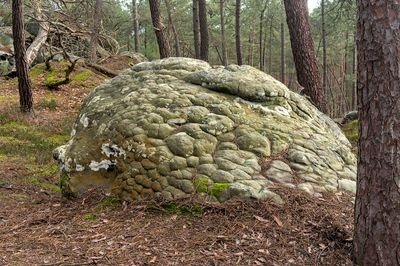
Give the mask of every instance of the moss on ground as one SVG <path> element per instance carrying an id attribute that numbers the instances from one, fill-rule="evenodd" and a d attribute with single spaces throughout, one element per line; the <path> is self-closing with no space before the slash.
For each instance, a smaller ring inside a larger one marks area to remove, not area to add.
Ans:
<path id="1" fill-rule="evenodd" d="M 358 120 L 354 120 L 346 124 L 341 128 L 348 139 L 352 144 L 356 144 L 358 140 Z"/>
<path id="2" fill-rule="evenodd" d="M 161 206 L 167 213 L 172 214 L 184 214 L 196 216 L 201 216 L 203 213 L 203 207 L 199 205 L 179 205 L 173 202 L 169 202 L 169 203 L 164 204 Z"/>
<path id="3" fill-rule="evenodd" d="M 222 193 L 228 189 L 229 189 L 230 185 L 229 183 L 214 183 L 211 189 L 210 195 L 215 196 L 217 198 L 219 198 Z"/>
<path id="4" fill-rule="evenodd" d="M 98 218 L 97 217 L 95 214 L 91 213 L 86 213 L 88 214 L 84 214 L 82 218 L 84 219 L 82 220 L 89 221 L 94 221 Z"/>

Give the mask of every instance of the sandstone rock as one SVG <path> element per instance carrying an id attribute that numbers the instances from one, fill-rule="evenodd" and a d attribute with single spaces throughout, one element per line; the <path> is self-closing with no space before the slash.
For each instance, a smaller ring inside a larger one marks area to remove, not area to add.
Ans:
<path id="1" fill-rule="evenodd" d="M 277 183 L 305 191 L 317 197 L 322 192 L 334 192 L 339 189 L 354 193 L 356 159 L 347 140 L 335 122 L 320 112 L 305 98 L 289 90 L 282 84 L 266 74 L 248 66 L 211 67 L 207 62 L 185 58 L 170 58 L 136 65 L 95 89 L 86 99 L 72 131 L 70 142 L 55 151 L 55 156 L 59 161 L 64 182 L 69 191 L 76 192 L 88 185 L 95 184 L 109 184 L 115 193 L 125 198 L 140 199 L 145 197 L 178 198 L 194 193 L 219 201 L 235 198 L 270 198 L 281 204 L 282 198 L 272 190 Z M 262 162 L 270 162 L 267 168 Z M 293 176 L 298 177 L 295 184 Z"/>

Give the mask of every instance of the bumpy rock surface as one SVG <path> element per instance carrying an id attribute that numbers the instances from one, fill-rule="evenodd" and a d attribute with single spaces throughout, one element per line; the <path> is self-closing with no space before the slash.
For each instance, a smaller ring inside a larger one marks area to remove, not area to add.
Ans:
<path id="1" fill-rule="evenodd" d="M 63 193 L 75 192 L 90 184 L 109 184 L 115 193 L 126 199 L 138 199 L 146 197 L 162 197 L 166 199 L 174 199 L 193 194 L 204 195 L 207 199 L 222 201 L 234 198 L 271 198 L 277 202 L 281 201 L 280 196 L 271 190 L 278 185 L 300 189 L 317 196 L 322 192 L 334 192 L 338 190 L 355 191 L 356 159 L 350 148 L 350 144 L 336 124 L 317 109 L 303 97 L 290 91 L 282 84 L 266 74 L 248 66 L 234 66 L 212 68 L 209 64 L 199 60 L 179 58 L 171 58 L 162 60 L 141 63 L 95 89 L 85 101 L 68 143 L 55 151 L 55 156 L 61 163 Z"/>

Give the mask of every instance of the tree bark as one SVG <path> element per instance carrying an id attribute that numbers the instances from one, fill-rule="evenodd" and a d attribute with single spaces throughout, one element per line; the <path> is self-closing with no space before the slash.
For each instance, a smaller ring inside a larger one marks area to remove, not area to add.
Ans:
<path id="1" fill-rule="evenodd" d="M 165 58 L 170 56 L 170 49 L 168 40 L 165 34 L 164 27 L 161 16 L 160 12 L 159 1 L 157 0 L 149 0 L 151 14 L 153 26 L 157 40 L 159 48 L 160 58 Z"/>
<path id="2" fill-rule="evenodd" d="M 194 42 L 195 54 L 195 58 L 200 59 L 200 33 L 199 14 L 199 0 L 193 0 L 193 7 L 192 5 L 193 11 L 193 26 Z"/>
<path id="3" fill-rule="evenodd" d="M 264 67 L 263 50 L 263 29 L 264 21 L 265 11 L 267 7 L 268 1 L 266 1 L 263 8 L 260 13 L 259 20 L 259 66 L 261 71 L 264 71 Z"/>
<path id="4" fill-rule="evenodd" d="M 280 52 L 281 57 L 280 59 L 281 63 L 280 78 L 282 83 L 285 84 L 285 37 L 284 24 L 283 19 L 284 21 L 284 17 L 283 6 L 282 8 L 282 14 L 280 27 L 281 37 L 281 54 Z"/>
<path id="5" fill-rule="evenodd" d="M 169 23 L 171 26 L 174 38 L 174 42 L 175 54 L 178 58 L 179 57 L 181 56 L 180 50 L 180 45 L 179 38 L 174 22 L 172 18 L 172 8 L 170 2 L 170 0 L 163 0 L 165 1 L 166 9 L 167 10 Z"/>
<path id="6" fill-rule="evenodd" d="M 352 85 L 353 83 L 352 90 L 352 110 L 356 110 L 357 106 L 357 80 L 356 82 L 357 76 L 357 56 L 356 33 L 354 33 L 354 45 L 352 55 L 353 58 L 352 63 L 352 76 L 353 80 Z"/>
<path id="7" fill-rule="evenodd" d="M 273 17 L 271 17 L 269 31 L 269 69 L 268 71 L 271 76 L 272 74 L 272 41 L 273 25 Z"/>
<path id="8" fill-rule="evenodd" d="M 359 115 L 359 152 L 355 214 L 354 257 L 356 265 L 399 265 L 400 259 L 400 129 L 400 52 L 399 48 L 400 38 L 400 0 L 376 1 L 358 0 L 358 35 L 357 39 L 358 63 L 358 77 L 357 84 Z"/>
<path id="9" fill-rule="evenodd" d="M 138 11 L 138 7 L 137 0 L 132 0 L 132 6 L 133 8 L 132 13 L 133 19 L 134 37 L 134 51 L 138 53 L 140 49 L 139 29 L 139 22 Z"/>
<path id="10" fill-rule="evenodd" d="M 33 63 L 37 56 L 41 47 L 47 40 L 48 35 L 50 30 L 50 24 L 45 17 L 41 9 L 41 1 L 36 0 L 36 1 L 31 1 L 34 12 L 35 20 L 36 18 L 39 22 L 39 30 L 34 40 L 28 48 L 26 54 L 27 61 L 28 67 Z"/>
<path id="11" fill-rule="evenodd" d="M 227 66 L 228 62 L 227 61 L 227 54 L 226 41 L 225 26 L 225 22 L 224 18 L 225 14 L 224 9 L 225 9 L 224 4 L 224 0 L 220 0 L 220 25 L 221 29 L 222 53 L 222 62 L 224 66 Z"/>
<path id="12" fill-rule="evenodd" d="M 92 31 L 91 35 L 89 53 L 89 62 L 94 64 L 97 60 L 97 51 L 99 35 L 102 21 L 102 7 L 103 3 L 102 0 L 96 0 L 93 15 L 92 23 L 93 23 L 92 27 Z"/>
<path id="13" fill-rule="evenodd" d="M 18 84 L 20 103 L 20 108 L 22 112 L 29 113 L 33 112 L 33 106 L 32 87 L 28 72 L 28 64 L 26 59 L 25 36 L 24 24 L 23 11 L 23 0 L 12 0 L 12 20 L 13 42 L 15 54 L 16 65 L 16 69 L 18 80 Z"/>
<path id="14" fill-rule="evenodd" d="M 242 65 L 243 63 L 242 53 L 241 36 L 241 0 L 236 0 L 235 17 L 235 34 L 236 50 L 237 65 Z"/>
<path id="15" fill-rule="evenodd" d="M 296 68 L 297 76 L 300 85 L 304 87 L 304 94 L 308 95 L 314 103 L 322 112 L 326 112 L 326 104 L 324 94 L 318 69 L 317 60 L 311 33 L 307 7 L 305 1 L 291 0 L 284 0 L 287 22 L 289 29 L 293 55 Z"/>
<path id="16" fill-rule="evenodd" d="M 323 70 L 322 89 L 325 96 L 327 92 L 328 79 L 327 58 L 326 33 L 325 20 L 325 1 L 323 0 L 321 0 L 321 22 L 322 34 L 321 32 L 322 38 L 323 60 Z"/>
<path id="17" fill-rule="evenodd" d="M 207 13 L 206 0 L 199 0 L 199 14 L 200 34 L 200 59 L 205 60 L 203 61 L 208 61 L 209 51 L 209 37 L 208 32 Z"/>

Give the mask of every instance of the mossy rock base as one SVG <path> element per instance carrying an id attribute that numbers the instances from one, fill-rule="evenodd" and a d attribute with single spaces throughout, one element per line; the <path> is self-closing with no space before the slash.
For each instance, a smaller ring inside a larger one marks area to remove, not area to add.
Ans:
<path id="1" fill-rule="evenodd" d="M 315 196 L 321 196 L 323 192 L 349 191 L 356 179 L 356 159 L 350 144 L 338 126 L 329 118 L 320 112 L 305 98 L 289 90 L 281 83 L 268 75 L 249 66 L 212 67 L 206 62 L 185 58 L 170 58 L 151 62 L 140 63 L 111 80 L 96 88 L 87 98 L 74 125 L 69 142 L 56 150 L 54 154 L 60 164 L 63 180 L 63 192 L 68 195 L 91 185 L 106 185 L 123 200 L 135 200 L 149 198 L 176 199 L 196 194 L 203 195 L 205 199 L 222 202 L 230 199 L 245 198 L 264 199 L 269 198 L 281 204 L 281 197 L 272 191 L 277 185 L 303 190 Z"/>

